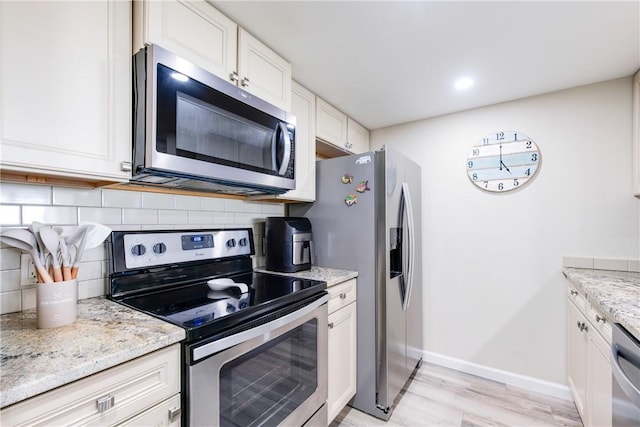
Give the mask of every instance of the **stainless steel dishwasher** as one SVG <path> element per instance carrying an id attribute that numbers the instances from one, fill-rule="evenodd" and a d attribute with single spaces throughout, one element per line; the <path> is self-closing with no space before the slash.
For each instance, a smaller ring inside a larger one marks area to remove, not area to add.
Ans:
<path id="1" fill-rule="evenodd" d="M 612 425 L 618 427 L 640 427 L 640 342 L 635 338 L 619 324 L 615 324 L 613 328 L 612 355 L 613 407 Z"/>

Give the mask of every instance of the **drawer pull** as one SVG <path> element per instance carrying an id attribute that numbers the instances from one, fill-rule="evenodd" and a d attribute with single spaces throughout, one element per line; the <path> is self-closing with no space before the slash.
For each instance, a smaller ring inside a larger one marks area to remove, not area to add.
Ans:
<path id="1" fill-rule="evenodd" d="M 332 329 L 334 327 L 334 323 L 332 322 L 328 324 L 329 329 Z"/>
<path id="2" fill-rule="evenodd" d="M 341 293 L 340 295 L 340 299 L 346 299 L 347 297 L 346 293 Z"/>
<path id="3" fill-rule="evenodd" d="M 171 423 L 175 422 L 176 418 L 178 418 L 181 414 L 181 408 L 179 407 L 173 407 L 168 410 L 168 416 L 170 423 Z"/>
<path id="4" fill-rule="evenodd" d="M 113 395 L 107 395 L 96 400 L 97 409 L 98 413 L 102 413 L 112 408 L 115 404 L 115 399 Z"/>
<path id="5" fill-rule="evenodd" d="M 576 290 L 572 289 L 570 291 L 571 295 L 575 295 L 574 296 L 578 295 L 578 292 Z"/>
<path id="6" fill-rule="evenodd" d="M 596 322 L 599 322 L 606 323 L 606 319 L 596 314 L 595 316 Z"/>
<path id="7" fill-rule="evenodd" d="M 578 320 L 577 325 L 577 327 L 581 330 L 579 331 L 585 332 L 583 331 L 588 331 L 588 327 L 585 322 L 579 322 Z"/>

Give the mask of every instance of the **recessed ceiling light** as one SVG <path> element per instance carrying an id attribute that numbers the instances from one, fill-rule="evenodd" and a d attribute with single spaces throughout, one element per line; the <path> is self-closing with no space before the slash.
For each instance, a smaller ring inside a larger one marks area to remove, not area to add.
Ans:
<path id="1" fill-rule="evenodd" d="M 464 90 L 470 88 L 474 83 L 472 79 L 467 77 L 466 77 L 458 79 L 455 83 L 454 87 L 459 90 Z"/>

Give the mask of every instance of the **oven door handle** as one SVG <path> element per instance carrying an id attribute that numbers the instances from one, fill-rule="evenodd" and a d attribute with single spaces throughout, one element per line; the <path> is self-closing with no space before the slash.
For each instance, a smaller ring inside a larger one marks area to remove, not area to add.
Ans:
<path id="1" fill-rule="evenodd" d="M 294 312 L 274 320 L 270 322 L 230 336 L 203 345 L 193 349 L 192 354 L 192 360 L 195 362 L 216 353 L 257 337 L 267 334 L 275 330 L 307 315 L 315 310 L 329 300 L 328 294 L 326 294 L 304 307 Z"/>

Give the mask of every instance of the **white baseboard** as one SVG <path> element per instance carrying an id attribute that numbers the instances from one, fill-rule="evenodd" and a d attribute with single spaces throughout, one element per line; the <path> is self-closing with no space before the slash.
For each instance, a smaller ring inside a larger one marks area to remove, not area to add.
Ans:
<path id="1" fill-rule="evenodd" d="M 423 361 L 471 374 L 510 385 L 519 387 L 526 390 L 539 393 L 564 400 L 573 401 L 567 385 L 550 382 L 507 371 L 497 369 L 432 352 L 423 351 Z"/>

